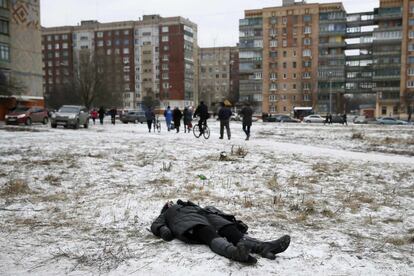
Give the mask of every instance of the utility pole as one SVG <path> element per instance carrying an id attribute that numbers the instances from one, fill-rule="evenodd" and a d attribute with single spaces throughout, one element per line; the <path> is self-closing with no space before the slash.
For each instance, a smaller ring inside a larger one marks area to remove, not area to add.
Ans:
<path id="1" fill-rule="evenodd" d="M 332 114 L 332 72 L 329 72 L 329 85 L 330 83 L 329 90 L 329 114 Z"/>

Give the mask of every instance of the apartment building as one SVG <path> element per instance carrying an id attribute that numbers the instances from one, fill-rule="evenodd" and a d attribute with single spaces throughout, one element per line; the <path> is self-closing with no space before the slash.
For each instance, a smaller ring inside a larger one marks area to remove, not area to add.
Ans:
<path id="1" fill-rule="evenodd" d="M 4 84 L 12 82 L 20 88 L 19 95 L 10 95 L 13 97 L 2 97 L 0 100 L 0 119 L 2 119 L 9 108 L 13 107 L 17 104 L 38 105 L 43 105 L 43 99 L 41 57 L 40 5 L 38 0 L 18 0 L 14 1 L 6 0 L 0 0 L 0 81 Z"/>
<path id="2" fill-rule="evenodd" d="M 189 20 L 179 17 L 172 17 L 164 18 L 158 15 L 145 15 L 142 19 L 135 21 L 100 23 L 96 21 L 82 21 L 79 26 L 68 26 L 49 28 L 43 28 L 43 49 L 45 94 L 53 93 L 54 89 L 65 82 L 65 78 L 73 74 L 77 53 L 83 49 L 89 49 L 95 53 L 99 53 L 98 57 L 103 55 L 112 60 L 113 67 L 122 64 L 123 72 L 122 78 L 123 86 L 123 108 L 142 108 L 142 104 L 147 98 L 160 102 L 161 107 L 169 105 L 184 107 L 186 105 L 193 105 L 197 92 L 196 72 L 197 54 L 197 26 Z"/>
<path id="3" fill-rule="evenodd" d="M 234 104 L 238 98 L 238 47 L 213 47 L 211 48 L 199 48 L 199 100 L 204 102 L 212 111 L 219 107 L 219 103 L 227 99 Z"/>
<path id="4" fill-rule="evenodd" d="M 308 106 L 321 113 L 338 113 L 346 110 L 346 97 L 371 96 L 376 105 L 376 116 L 387 115 L 404 118 L 413 110 L 414 68 L 414 55 L 410 55 L 414 50 L 414 0 L 379 0 L 379 7 L 371 11 L 347 14 L 341 3 L 308 4 L 304 1 L 284 0 L 282 6 L 245 11 L 245 18 L 240 20 L 240 100 L 247 100 L 256 103 L 256 112 L 275 113 L 291 113 L 295 106 Z"/>

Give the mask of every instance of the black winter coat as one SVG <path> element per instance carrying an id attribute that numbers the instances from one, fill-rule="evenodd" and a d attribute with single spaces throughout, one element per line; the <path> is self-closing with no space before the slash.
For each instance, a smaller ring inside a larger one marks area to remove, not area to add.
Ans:
<path id="1" fill-rule="evenodd" d="M 232 114 L 232 111 L 227 107 L 224 107 L 220 108 L 218 115 L 219 120 L 229 120 Z"/>
<path id="2" fill-rule="evenodd" d="M 243 118 L 243 124 L 248 125 L 246 126 L 251 126 L 252 124 L 252 118 L 253 112 L 251 108 L 249 107 L 244 107 L 240 112 L 240 114 Z"/>
<path id="3" fill-rule="evenodd" d="M 200 104 L 196 109 L 194 113 L 194 117 L 199 116 L 201 120 L 207 120 L 210 116 L 208 112 L 208 107 L 204 104 Z"/>
<path id="4" fill-rule="evenodd" d="M 180 122 L 182 117 L 183 116 L 181 111 L 178 108 L 173 110 L 173 116 L 174 126 L 176 127 L 180 126 Z"/>
<path id="5" fill-rule="evenodd" d="M 218 231 L 226 225 L 235 224 L 239 229 L 243 233 L 247 232 L 247 225 L 240 221 L 237 221 L 233 215 L 227 214 L 212 206 L 210 206 L 203 208 L 189 201 L 185 203 L 178 199 L 177 204 L 175 204 L 159 215 L 157 219 L 152 223 L 151 230 L 153 234 L 159 237 L 160 235 L 160 228 L 167 225 L 174 237 L 188 243 L 199 243 L 200 241 L 196 240 L 191 230 L 198 225 L 211 225 Z"/>

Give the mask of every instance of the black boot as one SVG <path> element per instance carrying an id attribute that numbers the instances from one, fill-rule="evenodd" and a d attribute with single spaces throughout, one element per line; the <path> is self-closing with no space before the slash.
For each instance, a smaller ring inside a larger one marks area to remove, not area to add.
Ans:
<path id="1" fill-rule="evenodd" d="M 248 236 L 244 236 L 242 240 L 247 246 L 251 248 L 252 253 L 260 254 L 262 257 L 274 260 L 277 257 L 274 255 L 285 251 L 288 247 L 290 243 L 290 236 L 286 235 L 285 235 L 280 238 L 274 241 L 262 242 L 256 239 L 252 238 Z"/>
<path id="2" fill-rule="evenodd" d="M 210 245 L 211 250 L 216 253 L 229 259 L 240 262 L 248 264 L 255 264 L 258 260 L 250 255 L 250 248 L 245 245 L 247 244 L 240 242 L 235 246 L 231 243 L 230 243 L 223 237 L 213 239 Z"/>

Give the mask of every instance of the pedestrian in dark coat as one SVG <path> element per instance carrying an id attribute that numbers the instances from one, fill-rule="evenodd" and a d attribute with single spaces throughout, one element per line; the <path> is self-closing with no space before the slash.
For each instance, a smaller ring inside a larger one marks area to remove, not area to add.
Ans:
<path id="1" fill-rule="evenodd" d="M 245 235 L 248 228 L 246 224 L 238 220 L 231 214 L 227 214 L 212 206 L 203 208 L 189 201 L 185 202 L 178 200 L 176 204 L 171 201 L 166 203 L 162 209 L 160 214 L 151 226 L 152 233 L 166 241 L 170 241 L 175 238 L 187 243 L 207 244 L 213 252 L 230 259 L 241 262 L 252 264 L 258 261 L 249 253 L 255 253 L 269 259 L 275 259 L 275 255 L 286 250 L 290 242 L 290 237 L 286 235 L 277 240 L 268 242 L 262 242 Z"/>
<path id="2" fill-rule="evenodd" d="M 231 137 L 231 133 L 229 123 L 230 125 L 230 120 L 232 113 L 232 112 L 228 106 L 227 106 L 223 103 L 221 103 L 221 107 L 218 114 L 218 117 L 220 121 L 220 135 L 219 139 L 223 139 L 224 132 L 224 128 L 226 128 L 227 136 L 230 141 Z"/>
<path id="3" fill-rule="evenodd" d="M 114 126 L 115 125 L 115 121 L 117 112 L 116 108 L 112 108 L 109 113 L 110 113 L 111 118 L 111 122 Z"/>
<path id="4" fill-rule="evenodd" d="M 173 112 L 173 116 L 174 126 L 176 129 L 177 134 L 179 131 L 181 119 L 183 115 L 181 111 L 178 107 L 175 107 L 175 108 Z"/>
<path id="5" fill-rule="evenodd" d="M 329 114 L 328 118 L 329 120 L 329 124 L 332 124 L 332 118 L 333 120 L 332 114 Z"/>
<path id="6" fill-rule="evenodd" d="M 253 111 L 249 103 L 246 103 L 242 110 L 241 109 L 240 114 L 242 117 L 242 128 L 246 135 L 246 140 L 249 140 L 250 134 L 250 130 L 252 123 L 252 119 Z"/>
<path id="7" fill-rule="evenodd" d="M 99 116 L 100 124 L 103 125 L 104 115 L 105 117 L 105 111 L 104 107 L 101 106 L 98 111 Z"/>
<path id="8" fill-rule="evenodd" d="M 153 108 L 148 108 L 145 113 L 146 121 L 147 119 L 147 124 L 149 131 L 150 133 L 151 131 L 153 121 L 154 123 L 155 118 L 155 114 L 153 110 L 151 109 Z"/>
<path id="9" fill-rule="evenodd" d="M 187 107 L 185 107 L 183 113 L 183 114 L 184 132 L 186 133 L 188 129 L 188 132 L 189 134 L 192 127 L 192 117 L 193 115 L 191 110 Z"/>
<path id="10" fill-rule="evenodd" d="M 347 116 L 345 112 L 342 116 L 343 121 L 343 125 L 344 124 L 348 126 L 347 121 Z"/>
<path id="11" fill-rule="evenodd" d="M 208 108 L 204 103 L 202 100 L 196 109 L 193 116 L 194 118 L 198 116 L 199 116 L 199 120 L 198 124 L 200 132 L 201 133 L 203 133 L 203 125 L 207 125 L 207 118 L 208 120 L 210 116 L 208 112 Z"/>

